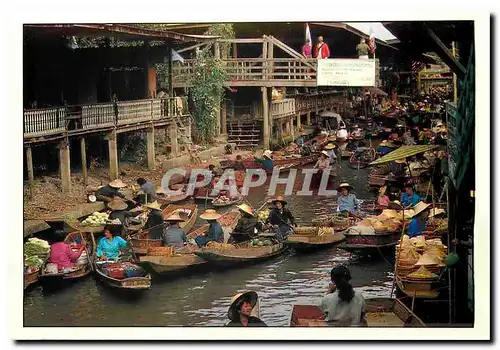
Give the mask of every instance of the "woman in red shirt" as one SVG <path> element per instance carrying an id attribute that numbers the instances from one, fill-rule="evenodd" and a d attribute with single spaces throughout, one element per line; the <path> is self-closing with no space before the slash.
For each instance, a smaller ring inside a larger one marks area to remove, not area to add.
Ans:
<path id="1" fill-rule="evenodd" d="M 70 268 L 76 266 L 75 262 L 81 255 L 84 248 L 83 244 L 78 250 L 79 251 L 74 252 L 69 244 L 63 242 L 65 238 L 63 231 L 56 231 L 56 241 L 51 245 L 50 254 L 50 262 L 58 265 L 58 269 L 59 271 L 65 268 Z"/>
<path id="2" fill-rule="evenodd" d="M 321 36 L 318 37 L 318 42 L 315 47 L 315 57 L 318 59 L 327 59 L 330 55 L 330 51 L 328 45 L 323 41 L 323 37 Z"/>

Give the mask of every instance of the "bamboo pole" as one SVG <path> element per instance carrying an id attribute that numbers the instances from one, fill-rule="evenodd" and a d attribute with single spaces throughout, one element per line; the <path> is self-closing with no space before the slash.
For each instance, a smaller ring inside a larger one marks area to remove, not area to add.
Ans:
<path id="1" fill-rule="evenodd" d="M 456 103 L 458 102 L 457 85 L 457 77 L 455 73 L 453 73 L 453 96 L 454 103 Z M 452 54 L 456 59 L 456 48 L 454 40 L 452 43 Z"/>

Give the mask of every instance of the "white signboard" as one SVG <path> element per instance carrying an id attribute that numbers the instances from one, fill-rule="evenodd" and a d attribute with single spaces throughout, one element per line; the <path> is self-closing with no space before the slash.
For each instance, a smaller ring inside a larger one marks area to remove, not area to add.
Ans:
<path id="1" fill-rule="evenodd" d="M 376 66 L 376 61 L 373 59 L 323 59 L 318 60 L 317 75 L 317 86 L 335 86 L 358 87 L 376 87 L 376 76 L 375 72 Z"/>

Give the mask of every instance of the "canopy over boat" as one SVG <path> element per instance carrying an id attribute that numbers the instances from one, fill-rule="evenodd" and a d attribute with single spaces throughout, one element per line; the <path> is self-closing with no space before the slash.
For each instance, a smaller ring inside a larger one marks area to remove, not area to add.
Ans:
<path id="1" fill-rule="evenodd" d="M 426 152 L 436 148 L 436 145 L 404 145 L 382 157 L 370 163 L 370 165 L 374 165 L 381 164 L 393 161 L 404 158 L 410 157 L 420 153 Z"/>

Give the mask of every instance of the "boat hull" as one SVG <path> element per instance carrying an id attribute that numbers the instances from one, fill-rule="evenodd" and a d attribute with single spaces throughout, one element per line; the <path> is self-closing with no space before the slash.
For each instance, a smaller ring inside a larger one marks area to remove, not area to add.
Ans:
<path id="1" fill-rule="evenodd" d="M 265 247 L 266 248 L 272 248 L 272 249 L 253 252 L 249 251 L 250 249 L 255 250 L 260 248 L 235 249 L 231 251 L 218 251 L 217 249 L 207 248 L 201 248 L 200 251 L 195 252 L 196 255 L 205 260 L 212 265 L 229 267 L 237 265 L 258 263 L 264 261 L 274 258 L 284 253 L 288 250 L 288 246 L 283 244 Z M 251 254 L 246 255 L 247 252 Z"/>
<path id="2" fill-rule="evenodd" d="M 338 245 L 338 247 L 349 252 L 361 255 L 366 255 L 373 256 L 379 254 L 385 256 L 391 253 L 401 237 L 401 231 L 396 231 L 394 232 L 383 232 L 369 235 L 359 234 L 354 235 L 350 234 L 346 234 L 346 237 L 345 241 Z"/>
<path id="3" fill-rule="evenodd" d="M 294 250 L 298 252 L 307 252 L 329 248 L 341 243 L 346 237 L 342 234 L 336 234 L 332 235 L 316 236 L 311 237 L 310 235 L 289 235 L 287 238 L 287 245 Z"/>
<path id="4" fill-rule="evenodd" d="M 141 257 L 141 264 L 155 273 L 159 275 L 167 275 L 179 272 L 186 272 L 192 270 L 196 270 L 208 262 L 194 254 L 181 254 L 169 257 L 165 257 L 151 256 Z"/>

